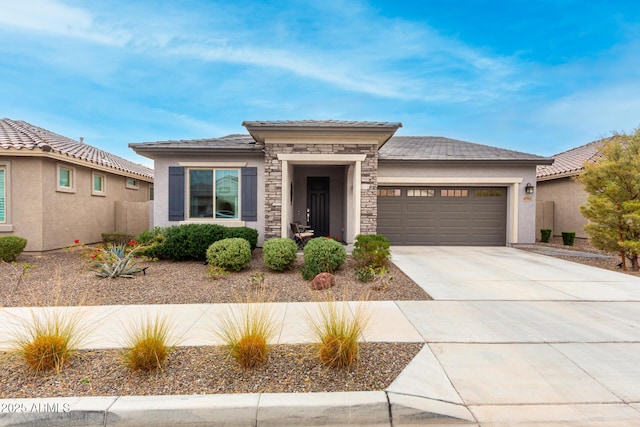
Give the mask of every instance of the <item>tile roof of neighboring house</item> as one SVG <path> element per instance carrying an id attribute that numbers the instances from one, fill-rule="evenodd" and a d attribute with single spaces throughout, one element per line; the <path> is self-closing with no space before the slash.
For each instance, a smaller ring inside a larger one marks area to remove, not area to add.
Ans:
<path id="1" fill-rule="evenodd" d="M 52 152 L 123 172 L 142 176 L 153 180 L 153 170 L 142 165 L 138 164 L 97 148 L 66 137 L 23 121 L 16 121 L 5 118 L 0 121 L 0 149 L 31 150 L 40 150 L 45 153 Z"/>
<path id="2" fill-rule="evenodd" d="M 584 164 L 588 162 L 594 162 L 601 158 L 601 154 L 598 148 L 599 144 L 604 140 L 598 140 L 552 156 L 556 161 L 551 165 L 537 166 L 537 179 L 551 179 L 579 174 L 584 168 Z"/>
<path id="3" fill-rule="evenodd" d="M 343 127 L 347 128 L 352 127 L 381 128 L 394 127 L 401 127 L 401 123 L 364 121 L 352 121 L 330 120 L 285 120 L 283 121 L 245 121 L 241 124 L 246 127 L 328 127 Z"/>
<path id="4" fill-rule="evenodd" d="M 379 150 L 379 160 L 412 160 L 463 161 L 514 161 L 537 162 L 537 164 L 550 164 L 552 159 L 531 154 L 484 145 L 442 137 L 418 136 L 394 136 Z"/>
<path id="5" fill-rule="evenodd" d="M 218 149 L 223 150 L 227 149 L 236 150 L 261 151 L 263 147 L 257 147 L 254 139 L 249 134 L 232 134 L 226 136 L 215 138 L 210 138 L 187 140 L 171 140 L 152 142 L 130 143 L 128 146 L 135 150 L 140 149 L 144 150 L 151 149 L 169 150 L 176 149 Z"/>

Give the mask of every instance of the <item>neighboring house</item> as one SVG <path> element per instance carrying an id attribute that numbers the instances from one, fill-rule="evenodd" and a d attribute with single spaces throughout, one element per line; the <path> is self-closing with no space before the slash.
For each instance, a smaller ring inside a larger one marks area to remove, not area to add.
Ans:
<path id="1" fill-rule="evenodd" d="M 552 160 L 544 157 L 439 137 L 393 137 L 401 123 L 330 121 L 250 121 L 242 123 L 250 134 L 207 139 L 133 143 L 129 145 L 136 153 L 154 159 L 156 190 L 154 224 L 163 226 L 202 222 L 254 227 L 260 234 L 260 242 L 270 238 L 291 236 L 290 224 L 296 221 L 311 226 L 318 236 L 332 236 L 351 244 L 358 234 L 381 233 L 398 245 L 510 245 L 535 242 L 535 194 L 526 194 L 525 185 L 535 185 L 535 165 L 551 164 Z"/>
<path id="2" fill-rule="evenodd" d="M 61 248 L 73 244 L 75 239 L 85 243 L 101 242 L 101 233 L 119 231 L 136 234 L 150 227 L 149 202 L 153 187 L 153 170 L 78 141 L 54 133 L 22 121 L 0 119 L 0 235 L 16 235 L 28 239 L 26 251 L 38 252 Z"/>
<path id="3" fill-rule="evenodd" d="M 552 156 L 555 161 L 552 165 L 538 165 L 537 170 L 537 198 L 536 221 L 537 236 L 539 239 L 539 229 L 544 228 L 552 229 L 554 235 L 560 236 L 562 232 L 576 232 L 576 238 L 588 238 L 583 228 L 588 222 L 581 213 L 580 206 L 586 204 L 587 194 L 582 185 L 574 178 L 584 171 L 584 163 L 595 162 L 601 157 L 598 147 L 604 140 L 589 143 Z"/>

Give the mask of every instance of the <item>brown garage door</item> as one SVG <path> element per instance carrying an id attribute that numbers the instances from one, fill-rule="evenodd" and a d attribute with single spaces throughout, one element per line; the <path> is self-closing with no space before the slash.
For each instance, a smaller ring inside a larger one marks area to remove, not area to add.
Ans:
<path id="1" fill-rule="evenodd" d="M 401 245 L 484 246 L 505 245 L 506 239 L 506 188 L 446 187 L 379 187 L 378 192 L 378 211 L 377 232 L 387 237 L 392 244 Z"/>

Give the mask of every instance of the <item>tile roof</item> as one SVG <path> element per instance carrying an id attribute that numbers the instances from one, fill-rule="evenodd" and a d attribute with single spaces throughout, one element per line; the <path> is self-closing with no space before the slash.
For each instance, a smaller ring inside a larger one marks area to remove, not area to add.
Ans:
<path id="1" fill-rule="evenodd" d="M 344 128 L 353 127 L 378 128 L 401 127 L 401 123 L 385 122 L 363 121 L 321 120 L 286 120 L 282 121 L 245 121 L 241 124 L 246 127 L 328 127 L 346 127 Z"/>
<path id="2" fill-rule="evenodd" d="M 552 165 L 537 166 L 537 171 L 536 175 L 538 179 L 542 178 L 553 179 L 553 177 L 561 177 L 579 174 L 584 168 L 584 164 L 588 162 L 594 162 L 601 158 L 601 154 L 599 151 L 599 146 L 604 140 L 598 140 L 569 150 L 552 156 L 555 160 Z"/>
<path id="3" fill-rule="evenodd" d="M 379 150 L 379 160 L 423 160 L 454 161 L 460 160 L 469 161 L 517 161 L 538 162 L 542 164 L 550 163 L 551 159 L 531 154 L 484 145 L 442 137 L 420 136 L 394 136 Z"/>
<path id="4" fill-rule="evenodd" d="M 232 134 L 223 137 L 186 140 L 171 140 L 151 142 L 131 143 L 128 146 L 134 149 L 146 149 L 150 148 L 155 149 L 196 149 L 203 148 L 222 149 L 245 150 L 262 150 L 262 147 L 256 148 L 255 140 L 249 134 Z"/>
<path id="5" fill-rule="evenodd" d="M 44 152 L 51 152 L 64 155 L 112 169 L 153 179 L 153 170 L 146 167 L 97 148 L 66 137 L 23 121 L 17 121 L 5 118 L 0 121 L 0 149 L 31 150 L 40 150 Z"/>

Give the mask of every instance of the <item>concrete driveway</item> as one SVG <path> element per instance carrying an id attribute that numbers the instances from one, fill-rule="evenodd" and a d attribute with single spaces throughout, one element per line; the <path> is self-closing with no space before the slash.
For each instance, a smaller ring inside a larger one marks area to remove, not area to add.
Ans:
<path id="1" fill-rule="evenodd" d="M 421 353 L 390 387 L 389 391 L 431 399 L 440 413 L 481 425 L 511 425 L 640 426 L 640 279 L 630 276 L 506 247 L 393 247 L 392 252 L 394 262 L 435 299 L 430 302 L 397 302 L 398 306 L 428 344 Z"/>

